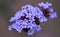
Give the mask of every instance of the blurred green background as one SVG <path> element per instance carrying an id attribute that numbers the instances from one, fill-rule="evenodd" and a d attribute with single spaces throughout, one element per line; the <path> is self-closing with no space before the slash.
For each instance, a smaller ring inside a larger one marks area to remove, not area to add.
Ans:
<path id="1" fill-rule="evenodd" d="M 0 37 L 60 37 L 60 0 L 0 0 Z M 28 4 L 30 4 L 34 6 L 39 6 L 37 4 L 41 2 L 47 2 L 47 1 L 53 4 L 54 11 L 56 11 L 58 15 L 58 17 L 54 19 L 50 19 L 46 22 L 45 23 L 41 23 L 41 26 L 42 30 L 38 32 L 36 32 L 32 35 L 34 36 L 28 36 L 27 33 L 23 32 L 22 33 L 18 33 L 18 32 L 14 30 L 10 31 L 9 32 L 8 27 L 11 23 L 9 21 L 10 17 L 12 17 L 19 9 L 20 11 L 21 6 Z"/>

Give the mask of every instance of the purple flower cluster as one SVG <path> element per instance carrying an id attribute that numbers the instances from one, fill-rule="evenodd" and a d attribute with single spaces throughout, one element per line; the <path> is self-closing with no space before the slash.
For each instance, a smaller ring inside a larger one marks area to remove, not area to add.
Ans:
<path id="1" fill-rule="evenodd" d="M 16 31 L 18 31 L 20 34 L 22 30 L 28 32 L 28 35 L 32 35 L 34 33 L 34 31 L 40 31 L 41 30 L 40 23 L 45 22 L 48 20 L 48 18 L 54 18 L 57 17 L 57 15 L 56 12 L 53 12 L 53 8 L 50 7 L 53 5 L 51 3 L 48 3 L 48 2 L 44 3 L 42 2 L 38 4 L 40 6 L 40 8 L 37 7 L 34 7 L 35 6 L 29 5 L 28 3 L 27 5 L 24 6 L 22 6 L 21 10 L 18 11 L 18 12 L 16 12 L 16 14 L 15 13 L 13 17 L 11 17 L 11 19 L 9 20 L 10 22 L 14 22 L 12 25 L 9 26 L 9 28 L 7 29 L 12 30 L 12 29 L 16 29 Z M 40 9 L 41 8 L 41 9 Z"/>

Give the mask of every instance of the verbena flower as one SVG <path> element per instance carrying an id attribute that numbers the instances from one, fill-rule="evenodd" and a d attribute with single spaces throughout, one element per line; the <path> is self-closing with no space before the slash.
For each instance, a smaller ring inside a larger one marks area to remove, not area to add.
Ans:
<path id="1" fill-rule="evenodd" d="M 57 17 L 57 16 L 56 12 L 53 12 L 53 9 L 49 7 L 49 6 L 53 5 L 47 2 L 46 3 L 45 5 L 42 1 L 41 3 L 37 4 L 42 8 L 40 10 L 38 7 L 34 7 L 34 6 L 28 4 L 24 6 L 22 6 L 21 10 L 17 11 L 15 15 L 14 13 L 14 16 L 10 18 L 12 19 L 8 20 L 11 22 L 15 22 L 11 25 L 10 25 L 8 29 L 10 30 L 15 29 L 16 29 L 16 32 L 17 30 L 20 34 L 22 30 L 23 31 L 29 32 L 28 33 L 28 35 L 32 35 L 34 32 L 35 31 L 40 31 L 41 30 L 40 23 L 45 22 L 46 22 L 48 18 L 52 18 Z"/>
<path id="2" fill-rule="evenodd" d="M 42 2 L 38 4 L 40 6 L 43 13 L 46 18 L 52 18 L 52 19 L 56 17 L 57 17 L 57 13 L 55 12 L 54 11 L 52 7 L 51 8 L 52 4 L 48 2 L 45 2 L 47 3 Z"/>

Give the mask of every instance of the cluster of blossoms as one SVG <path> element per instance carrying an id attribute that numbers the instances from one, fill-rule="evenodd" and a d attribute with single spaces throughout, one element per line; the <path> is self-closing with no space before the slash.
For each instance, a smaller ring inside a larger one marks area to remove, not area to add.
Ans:
<path id="1" fill-rule="evenodd" d="M 28 35 L 32 35 L 34 32 L 35 31 L 40 31 L 41 30 L 40 23 L 45 22 L 49 19 L 47 18 L 52 18 L 52 19 L 56 17 L 57 17 L 57 15 L 55 11 L 54 13 L 52 6 L 51 8 L 52 4 L 47 2 L 45 3 L 42 2 L 38 4 L 40 7 L 41 8 L 36 7 L 32 7 L 34 6 L 28 4 L 24 6 L 23 5 L 20 11 L 16 12 L 17 13 L 13 15 L 15 16 L 11 17 L 12 18 L 8 21 L 13 22 L 15 22 L 11 25 L 10 25 L 8 29 L 10 30 L 15 29 L 16 29 L 20 34 L 22 30 L 28 32 Z"/>

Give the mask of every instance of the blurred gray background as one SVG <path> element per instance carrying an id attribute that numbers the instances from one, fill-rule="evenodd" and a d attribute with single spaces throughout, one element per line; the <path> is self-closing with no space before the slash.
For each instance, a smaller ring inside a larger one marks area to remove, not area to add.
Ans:
<path id="1" fill-rule="evenodd" d="M 0 0 L 0 37 L 60 37 L 60 0 Z M 10 31 L 9 32 L 8 27 L 11 23 L 9 21 L 10 17 L 12 17 L 19 9 L 20 11 L 21 6 L 23 6 L 27 4 L 30 4 L 34 6 L 39 6 L 37 4 L 41 2 L 49 2 L 53 4 L 54 11 L 56 11 L 58 15 L 58 17 L 54 19 L 49 19 L 47 22 L 43 23 L 40 24 L 42 29 L 41 31 L 37 32 L 34 33 L 33 36 L 28 36 L 26 32 L 18 33 L 18 32 L 14 30 Z"/>

